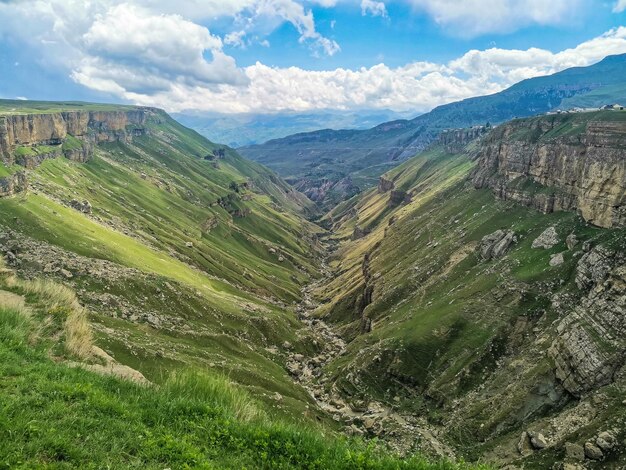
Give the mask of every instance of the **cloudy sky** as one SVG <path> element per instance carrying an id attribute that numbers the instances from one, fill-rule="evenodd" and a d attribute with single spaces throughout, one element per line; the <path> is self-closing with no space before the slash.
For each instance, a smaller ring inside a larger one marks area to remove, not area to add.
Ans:
<path id="1" fill-rule="evenodd" d="M 159 106 L 173 112 L 194 110 L 229 113 L 366 109 L 380 108 L 419 113 L 444 103 L 476 95 L 492 93 L 525 78 L 593 63 L 610 54 L 626 53 L 626 0 L 180 0 L 0 0 L 0 98 L 112 101 Z"/>

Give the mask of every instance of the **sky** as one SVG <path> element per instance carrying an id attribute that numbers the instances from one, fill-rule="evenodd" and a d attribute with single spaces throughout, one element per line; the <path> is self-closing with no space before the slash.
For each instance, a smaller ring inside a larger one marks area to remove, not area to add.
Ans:
<path id="1" fill-rule="evenodd" d="M 172 112 L 268 113 L 377 109 L 421 113 L 441 104 L 498 91 L 526 78 L 553 73 L 569 67 L 590 65 L 611 54 L 626 53 L 626 0 L 176 0 L 0 0 L 0 97 L 18 99 L 75 100 L 128 103 L 160 107 Z"/>

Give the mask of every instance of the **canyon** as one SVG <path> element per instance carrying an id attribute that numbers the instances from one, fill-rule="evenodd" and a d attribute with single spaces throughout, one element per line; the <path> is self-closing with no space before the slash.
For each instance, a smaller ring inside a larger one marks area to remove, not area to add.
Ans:
<path id="1" fill-rule="evenodd" d="M 290 420 L 299 415 L 309 425 L 378 442 L 392 454 L 462 459 L 510 468 L 543 468 L 547 465 L 584 465 L 588 468 L 620 468 L 624 461 L 624 380 L 625 242 L 625 174 L 626 120 L 619 110 L 537 116 L 494 125 L 445 130 L 422 151 L 378 177 L 378 185 L 338 204 L 326 213 L 268 169 L 240 157 L 234 150 L 210 142 L 155 108 L 121 107 L 110 110 L 92 109 L 2 115 L 2 173 L 0 177 L 0 249 L 9 268 L 27 280 L 42 277 L 69 286 L 87 310 L 96 345 L 113 361 L 149 383 L 163 384 L 162 372 L 197 367 L 225 374 L 255 397 L 272 416 Z M 89 370 L 107 368 L 92 357 Z"/>

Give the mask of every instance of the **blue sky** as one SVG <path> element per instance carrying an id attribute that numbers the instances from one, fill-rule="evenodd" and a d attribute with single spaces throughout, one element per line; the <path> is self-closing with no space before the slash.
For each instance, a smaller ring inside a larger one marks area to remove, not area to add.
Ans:
<path id="1" fill-rule="evenodd" d="M 362 16 L 358 3 L 340 3 L 334 8 L 324 8 L 313 5 L 312 10 L 318 30 L 324 35 L 335 40 L 342 50 L 332 56 L 313 56 L 306 51 L 307 45 L 298 44 L 298 32 L 288 24 L 284 24 L 265 38 L 273 45 L 269 49 L 253 42 L 245 50 L 227 46 L 227 51 L 237 58 L 240 65 L 247 66 L 259 61 L 269 65 L 284 67 L 295 66 L 316 70 L 340 67 L 350 68 L 369 67 L 382 61 L 393 67 L 401 66 L 411 61 L 420 60 L 443 62 L 456 58 L 471 49 L 487 49 L 495 46 L 510 49 L 526 49 L 530 47 L 541 47 L 555 52 L 573 47 L 614 27 L 626 24 L 626 15 L 613 13 L 614 2 L 581 2 L 576 12 L 563 21 L 545 25 L 531 25 L 518 29 L 467 36 L 462 34 L 453 27 L 447 28 L 438 25 L 432 16 L 417 10 L 408 2 L 386 3 L 387 17 Z M 220 32 L 228 32 L 228 28 L 223 28 Z"/>
<path id="2" fill-rule="evenodd" d="M 495 92 L 522 79 L 595 62 L 609 54 L 626 53 L 626 0 L 256 0 L 189 0 L 178 2 L 161 0 L 0 0 L 0 97 L 13 98 L 111 101 L 160 106 L 170 111 L 206 111 L 228 113 L 249 113 L 295 111 L 381 109 L 420 113 L 444 103 L 477 95 Z"/>

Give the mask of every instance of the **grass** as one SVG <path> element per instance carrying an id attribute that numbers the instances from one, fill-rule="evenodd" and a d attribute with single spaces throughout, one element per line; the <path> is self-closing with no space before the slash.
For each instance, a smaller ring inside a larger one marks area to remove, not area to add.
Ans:
<path id="1" fill-rule="evenodd" d="M 81 359 L 87 359 L 91 357 L 93 345 L 93 337 L 91 328 L 89 324 L 86 310 L 81 306 L 74 292 L 67 287 L 51 280 L 40 278 L 32 280 L 24 280 L 10 275 L 4 282 L 6 287 L 27 297 L 34 297 L 38 299 L 44 299 L 48 313 L 60 319 L 62 326 L 63 340 L 66 351 L 71 355 Z"/>
<path id="2" fill-rule="evenodd" d="M 58 147 L 51 146 L 47 145 L 38 145 L 36 146 L 17 146 L 14 151 L 15 156 L 18 157 L 33 156 L 49 154 L 58 150 Z"/>
<path id="3" fill-rule="evenodd" d="M 0 178 L 10 176 L 16 172 L 20 171 L 24 169 L 18 165 L 10 165 L 8 166 L 1 162 L 0 163 Z"/>
<path id="4" fill-rule="evenodd" d="M 271 418 L 255 400 L 225 377 L 204 371 L 184 370 L 170 375 L 160 387 L 139 385 L 109 376 L 103 376 L 50 359 L 51 349 L 57 340 L 53 329 L 42 329 L 60 306 L 75 306 L 75 299 L 69 290 L 45 282 L 10 279 L 1 287 L 24 294 L 25 303 L 16 296 L 0 296 L 0 468 L 194 468 L 427 469 L 462 469 L 470 466 L 446 462 L 430 463 L 418 456 L 399 459 L 378 446 L 360 441 L 326 436 L 318 430 L 304 425 L 296 426 Z"/>
<path id="5" fill-rule="evenodd" d="M 73 136 L 68 134 L 64 140 L 62 146 L 62 150 L 64 151 L 75 150 L 79 150 L 83 148 L 83 144 L 80 140 Z"/>
<path id="6" fill-rule="evenodd" d="M 55 113 L 65 111 L 115 111 L 123 109 L 134 109 L 137 107 L 131 106 L 80 102 L 74 101 L 42 101 L 20 100 L 8 100 L 2 99 L 0 102 L 0 115 L 23 114 L 34 114 Z"/>

